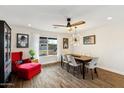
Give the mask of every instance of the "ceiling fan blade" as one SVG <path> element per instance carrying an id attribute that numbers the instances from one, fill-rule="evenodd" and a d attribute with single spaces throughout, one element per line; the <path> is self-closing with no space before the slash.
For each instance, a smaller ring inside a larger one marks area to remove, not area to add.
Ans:
<path id="1" fill-rule="evenodd" d="M 56 26 L 59 27 L 68 27 L 65 25 L 52 25 L 56 27 Z"/>
<path id="2" fill-rule="evenodd" d="M 71 24 L 71 26 L 76 26 L 81 25 L 87 23 L 84 21 L 81 21 Z"/>

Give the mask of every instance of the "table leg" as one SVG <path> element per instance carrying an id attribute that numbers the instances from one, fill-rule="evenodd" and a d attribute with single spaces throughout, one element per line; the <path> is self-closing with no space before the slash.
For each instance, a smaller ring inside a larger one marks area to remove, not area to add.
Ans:
<path id="1" fill-rule="evenodd" d="M 83 62 L 81 65 L 81 73 L 83 76 Z"/>
<path id="2" fill-rule="evenodd" d="M 63 66 L 62 61 L 62 55 L 61 58 L 61 68 Z"/>
<path id="3" fill-rule="evenodd" d="M 85 62 L 83 62 L 83 79 L 85 79 Z"/>

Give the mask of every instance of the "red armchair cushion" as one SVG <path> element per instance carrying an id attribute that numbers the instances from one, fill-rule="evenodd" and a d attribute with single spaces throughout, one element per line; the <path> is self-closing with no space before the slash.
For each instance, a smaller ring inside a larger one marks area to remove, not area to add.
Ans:
<path id="1" fill-rule="evenodd" d="M 29 59 L 23 59 L 23 63 L 31 63 L 31 60 Z"/>
<path id="2" fill-rule="evenodd" d="M 41 64 L 37 63 L 27 63 L 20 65 L 18 68 L 18 77 L 26 79 L 30 79 L 34 76 L 40 72 L 41 72 Z"/>

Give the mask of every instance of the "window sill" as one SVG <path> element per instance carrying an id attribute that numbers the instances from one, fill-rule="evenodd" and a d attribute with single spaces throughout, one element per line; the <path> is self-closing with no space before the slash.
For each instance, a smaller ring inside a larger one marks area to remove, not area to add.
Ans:
<path id="1" fill-rule="evenodd" d="M 48 55 L 44 56 L 39 56 L 42 57 L 47 57 L 56 56 L 58 55 Z"/>

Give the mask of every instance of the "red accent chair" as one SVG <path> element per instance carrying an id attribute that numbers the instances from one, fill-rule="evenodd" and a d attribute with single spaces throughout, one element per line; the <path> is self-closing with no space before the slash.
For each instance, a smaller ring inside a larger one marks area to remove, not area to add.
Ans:
<path id="1" fill-rule="evenodd" d="M 18 77 L 26 79 L 30 79 L 37 74 L 41 72 L 41 64 L 37 63 L 32 63 L 30 59 L 22 59 L 23 53 L 24 52 L 12 52 L 12 71 L 15 73 L 17 73 Z M 21 64 L 17 64 L 17 60 L 18 61 L 21 60 L 24 62 Z"/>

